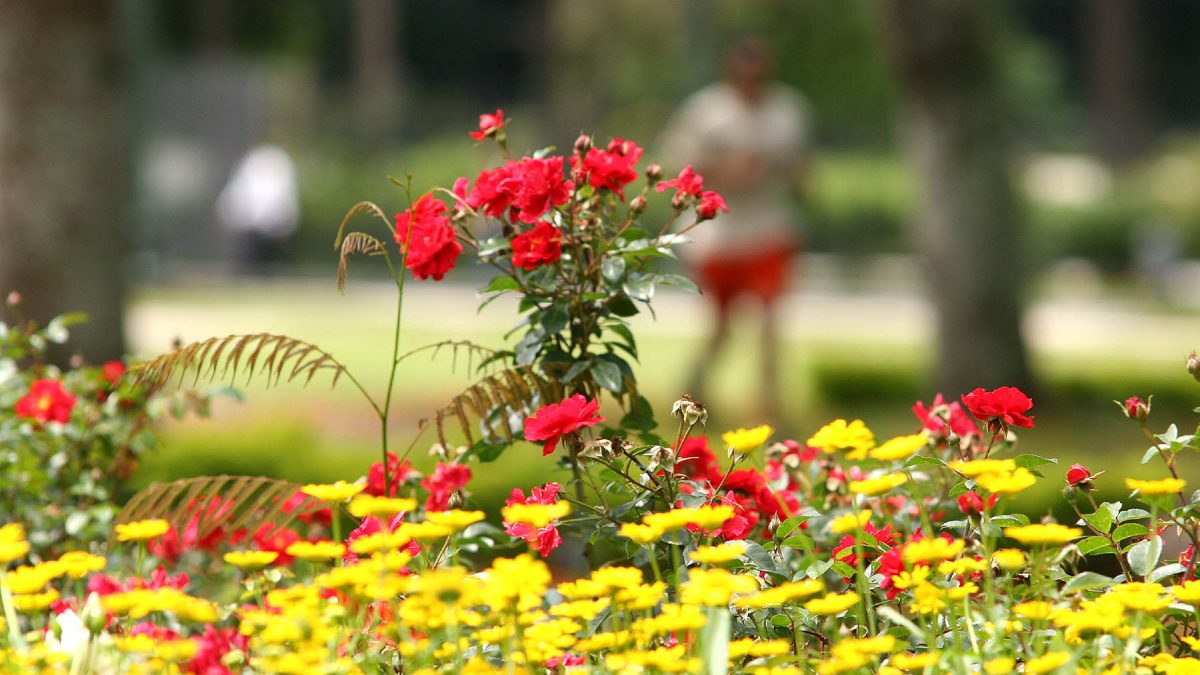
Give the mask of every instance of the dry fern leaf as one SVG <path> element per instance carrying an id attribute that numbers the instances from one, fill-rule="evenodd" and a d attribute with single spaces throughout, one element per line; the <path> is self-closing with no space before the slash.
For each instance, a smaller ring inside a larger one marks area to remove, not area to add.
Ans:
<path id="1" fill-rule="evenodd" d="M 347 373 L 346 367 L 328 353 L 314 345 L 288 336 L 260 333 L 211 338 L 181 347 L 134 367 L 129 375 L 134 383 L 158 389 L 165 387 L 174 378 L 178 378 L 177 384 L 181 385 L 189 372 L 193 372 L 193 386 L 203 378 L 209 380 L 236 379 L 239 369 L 244 369 L 247 385 L 256 375 L 266 375 L 267 386 L 277 385 L 284 380 L 290 382 L 302 377 L 307 385 L 319 371 L 331 371 L 333 375 L 331 385 L 335 386 L 342 375 Z"/>
<path id="2" fill-rule="evenodd" d="M 340 250 L 343 245 L 343 240 L 347 226 L 350 220 L 356 216 L 362 214 L 368 214 L 373 215 L 382 221 L 385 227 L 389 230 L 394 230 L 391 220 L 387 216 L 380 207 L 372 202 L 367 201 L 363 201 L 354 205 L 345 215 L 339 227 L 333 246 L 335 250 Z"/>
<path id="3" fill-rule="evenodd" d="M 194 525 L 196 540 L 201 541 L 221 532 L 228 536 L 240 530 L 255 531 L 265 524 L 270 526 L 264 536 L 287 526 L 299 517 L 315 513 L 326 506 L 321 502 L 300 493 L 301 486 L 287 481 L 255 476 L 200 476 L 167 483 L 155 483 L 136 494 L 117 515 L 115 523 L 119 524 L 149 519 L 164 519 L 180 533 Z M 302 498 L 288 503 L 298 493 Z"/>
<path id="4" fill-rule="evenodd" d="M 466 353 L 468 369 L 470 369 L 476 359 L 486 362 L 497 354 L 497 350 L 486 347 L 469 340 L 446 340 L 429 344 L 411 350 L 397 357 L 398 363 L 418 354 L 426 352 L 433 352 L 430 358 L 436 358 L 442 350 L 447 350 L 451 352 L 452 363 L 451 368 L 456 370 L 460 354 Z"/>
<path id="5" fill-rule="evenodd" d="M 337 274 L 337 287 L 340 293 L 344 291 L 347 274 L 349 256 L 354 254 L 370 256 L 386 255 L 386 248 L 384 243 L 378 239 L 366 233 L 356 231 L 346 234 L 341 242 Z"/>
<path id="6" fill-rule="evenodd" d="M 483 440 L 491 442 L 505 441 L 510 443 L 514 438 L 508 423 L 509 417 L 515 414 L 530 415 L 535 407 L 557 399 L 555 386 L 534 372 L 530 367 L 522 366 L 501 371 L 484 378 L 452 398 L 450 402 L 430 417 L 421 420 L 418 429 L 423 432 L 431 423 L 436 426 L 438 442 L 448 446 L 445 430 L 445 421 L 455 420 L 469 444 L 475 443 L 476 435 L 471 429 L 478 424 Z M 499 413 L 500 422 L 493 427 L 492 418 Z"/>

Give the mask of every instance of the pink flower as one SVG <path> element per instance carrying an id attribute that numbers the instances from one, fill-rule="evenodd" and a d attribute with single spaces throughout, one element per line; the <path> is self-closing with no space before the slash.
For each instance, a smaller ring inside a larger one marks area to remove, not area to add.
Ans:
<path id="1" fill-rule="evenodd" d="M 412 271 L 417 280 L 432 277 L 436 280 L 441 280 L 446 272 L 454 267 L 458 256 L 463 250 L 448 217 L 444 215 L 448 208 L 444 203 L 427 194 L 419 198 L 411 208 L 396 216 L 396 227 L 394 238 L 406 255 L 405 266 Z"/>
<path id="2" fill-rule="evenodd" d="M 581 394 L 576 394 L 556 404 L 550 404 L 542 407 L 532 416 L 526 418 L 524 425 L 526 441 L 545 441 L 543 448 L 543 455 L 550 455 L 556 448 L 561 438 L 582 428 L 593 426 L 607 419 L 598 415 L 599 405 L 597 400 L 588 400 Z"/>
<path id="3" fill-rule="evenodd" d="M 514 237 L 512 241 L 512 262 L 515 267 L 521 267 L 527 271 L 532 270 L 539 266 L 551 264 L 560 259 L 562 252 L 562 234 L 556 227 L 544 221 L 540 221 L 530 230 Z"/>
<path id="4" fill-rule="evenodd" d="M 536 548 L 543 557 L 547 556 L 563 542 L 556 526 L 557 521 L 551 523 L 540 529 L 536 529 L 526 523 L 511 523 L 505 520 L 504 524 L 506 533 L 512 536 L 520 538 Z M 552 504 L 558 501 L 557 495 L 562 489 L 561 484 L 550 482 L 541 487 L 532 488 L 528 497 L 518 488 L 514 488 L 506 501 L 506 505 L 519 504 Z"/>
<path id="5" fill-rule="evenodd" d="M 944 438 L 952 432 L 961 438 L 974 435 L 979 436 L 980 432 L 961 405 L 956 401 L 947 403 L 941 393 L 937 393 L 929 407 L 918 401 L 912 406 L 912 410 L 925 429 L 936 437 Z"/>
<path id="6" fill-rule="evenodd" d="M 973 416 L 982 421 L 1029 428 L 1035 426 L 1032 418 L 1023 414 L 1034 405 L 1030 398 L 1015 387 L 1001 387 L 989 392 L 980 387 L 961 398 Z"/>
<path id="7" fill-rule="evenodd" d="M 700 200 L 697 206 L 697 212 L 701 220 L 706 220 L 714 218 L 719 211 L 728 212 L 729 210 L 723 197 L 715 191 L 707 190 L 700 195 Z"/>
<path id="8" fill-rule="evenodd" d="M 47 378 L 34 381 L 31 385 L 28 393 L 15 403 L 14 412 L 20 417 L 34 420 L 41 423 L 53 421 L 65 424 L 69 419 L 77 399 L 65 389 L 61 381 Z"/>
<path id="9" fill-rule="evenodd" d="M 468 134 L 477 141 L 482 141 L 487 137 L 495 135 L 500 130 L 504 127 L 505 123 L 503 110 L 498 108 L 494 114 L 482 114 L 479 118 L 479 129 Z"/>

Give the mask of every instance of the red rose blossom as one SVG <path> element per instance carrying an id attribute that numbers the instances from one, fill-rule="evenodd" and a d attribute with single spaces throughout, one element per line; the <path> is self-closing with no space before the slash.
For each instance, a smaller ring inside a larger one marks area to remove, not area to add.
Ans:
<path id="1" fill-rule="evenodd" d="M 463 250 L 446 214 L 447 208 L 444 203 L 426 194 L 419 198 L 411 208 L 396 216 L 395 240 L 406 254 L 406 267 L 411 270 L 417 279 L 424 279 L 432 276 L 435 280 L 441 280 L 446 272 L 454 267 L 458 256 Z"/>
<path id="2" fill-rule="evenodd" d="M 41 423 L 52 421 L 66 424 L 76 403 L 76 398 L 66 391 L 61 381 L 54 379 L 39 379 L 32 383 L 29 392 L 15 403 L 14 411 L 20 417 L 34 420 Z"/>
<path id="3" fill-rule="evenodd" d="M 516 235 L 512 240 L 512 259 L 514 267 L 521 267 L 527 271 L 532 270 L 539 266 L 551 264 L 559 259 L 562 253 L 562 234 L 556 227 L 544 221 L 539 221 L 532 230 Z"/>
<path id="4" fill-rule="evenodd" d="M 723 197 L 715 191 L 707 190 L 700 195 L 700 199 L 697 208 L 697 212 L 701 220 L 706 220 L 714 218 L 719 211 L 728 212 L 729 210 Z"/>
<path id="5" fill-rule="evenodd" d="M 607 419 L 598 415 L 599 405 L 597 400 L 588 400 L 581 394 L 575 394 L 559 403 L 544 406 L 524 421 L 525 438 L 529 441 L 545 441 L 543 448 L 543 455 L 549 455 L 556 449 L 560 439 L 565 435 L 586 427 L 590 427 Z"/>
<path id="6" fill-rule="evenodd" d="M 1070 466 L 1066 474 L 1066 479 L 1069 484 L 1073 486 L 1088 482 L 1092 478 L 1092 473 L 1085 467 L 1081 464 L 1077 463 Z"/>
<path id="7" fill-rule="evenodd" d="M 926 431 L 938 438 L 944 438 L 952 433 L 961 438 L 980 435 L 979 429 L 963 408 L 961 404 L 956 401 L 946 402 L 941 393 L 937 393 L 928 408 L 920 400 L 912 405 L 912 411 L 922 423 Z"/>
<path id="8" fill-rule="evenodd" d="M 691 165 L 685 167 L 680 173 L 677 178 L 664 181 L 658 184 L 655 188 L 657 192 L 662 192 L 669 188 L 675 188 L 676 192 L 676 196 L 683 195 L 689 195 L 695 197 L 700 197 L 703 191 L 703 176 L 695 171 Z"/>
<path id="9" fill-rule="evenodd" d="M 439 462 L 436 466 L 434 472 L 425 477 L 421 482 L 421 486 L 428 490 L 430 494 L 425 503 L 426 511 L 444 511 L 450 509 L 450 499 L 453 493 L 463 489 L 471 478 L 471 470 L 467 466 L 460 464 L 449 464 Z"/>
<path id="10" fill-rule="evenodd" d="M 982 421 L 1029 428 L 1035 426 L 1032 418 L 1023 414 L 1032 407 L 1033 401 L 1016 387 L 1001 387 L 989 392 L 980 387 L 961 398 L 973 416 Z"/>
<path id="11" fill-rule="evenodd" d="M 543 557 L 547 556 L 563 542 L 557 527 L 557 520 L 541 528 L 536 528 L 526 523 L 511 523 L 505 520 L 504 525 L 507 534 L 523 539 L 537 550 Z M 550 482 L 541 487 L 532 488 L 528 497 L 518 488 L 513 489 L 510 496 L 506 501 L 506 505 L 521 504 L 555 504 L 558 500 L 557 494 L 562 490 L 561 484 Z"/>
<path id="12" fill-rule="evenodd" d="M 643 155 L 643 149 L 633 142 L 616 137 L 605 150 L 594 149 L 585 154 L 581 162 L 577 157 L 571 157 L 571 163 L 578 174 L 584 176 L 589 184 L 598 189 L 608 189 L 624 200 L 624 187 L 638 178 L 638 172 L 634 167 Z"/>
<path id="13" fill-rule="evenodd" d="M 110 360 L 102 365 L 100 371 L 101 378 L 111 386 L 116 384 L 125 372 L 126 368 L 124 364 L 118 360 Z"/>
<path id="14" fill-rule="evenodd" d="M 497 109 L 494 114 L 482 114 L 479 118 L 479 129 L 468 134 L 476 140 L 481 141 L 488 137 L 496 134 L 505 124 L 503 109 Z"/>

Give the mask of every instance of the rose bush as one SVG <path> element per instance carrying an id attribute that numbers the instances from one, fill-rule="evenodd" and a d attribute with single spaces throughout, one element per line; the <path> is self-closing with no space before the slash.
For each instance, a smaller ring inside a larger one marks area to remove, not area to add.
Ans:
<path id="1" fill-rule="evenodd" d="M 391 238 L 339 232 L 343 279 L 348 254 L 381 255 L 393 272 L 401 299 L 406 274 L 439 280 L 468 248 L 498 273 L 484 291 L 520 295 L 516 345 L 495 351 L 467 345 L 493 374 L 435 416 L 437 467 L 423 476 L 387 439 L 391 391 L 372 395 L 329 353 L 290 337 L 255 335 L 213 339 L 140 366 L 129 381 L 156 391 L 178 371 L 219 376 L 219 365 L 276 380 L 328 371 L 358 387 L 381 421 L 381 460 L 357 481 L 300 486 L 196 478 L 175 492 L 155 486 L 125 507 L 106 554 L 41 550 L 31 544 L 39 523 L 0 525 L 0 603 L 3 607 L 0 667 L 13 672 L 402 673 L 1188 673 L 1200 671 L 1200 582 L 1194 575 L 1200 536 L 1200 493 L 1189 493 L 1176 462 L 1200 442 L 1174 425 L 1154 431 L 1149 400 L 1117 405 L 1147 435 L 1146 476 L 1124 478 L 1127 500 L 1097 503 L 1093 493 L 1105 472 L 1020 452 L 1017 429 L 1036 431 L 1030 397 L 1012 387 L 913 405 L 912 433 L 880 440 L 863 420 L 835 419 L 802 439 L 779 438 L 767 424 L 712 433 L 703 403 L 682 396 L 661 432 L 640 395 L 629 363 L 637 348 L 624 319 L 649 302 L 655 284 L 684 284 L 651 264 L 722 203 L 692 169 L 660 184 L 661 170 L 648 166 L 643 189 L 633 195 L 642 149 L 620 138 L 598 150 L 583 136 L 568 159 L 537 152 L 413 200 L 393 221 L 374 205 L 359 205 L 387 226 Z M 508 451 L 572 471 L 568 480 L 512 492 L 494 525 L 469 505 L 472 470 Z M 10 405 L 31 433 L 56 422 L 78 387 L 38 384 L 53 372 L 32 374 Z M 1014 509 L 1015 499 L 1041 480 L 1058 482 L 1078 521 L 1032 520 Z M 545 558 L 571 539 L 581 543 L 590 568 L 582 577 L 556 581 Z M 647 196 L 673 188 L 674 217 L 655 232 L 639 222 Z M 506 119 L 501 111 L 482 117 L 473 138 L 506 144 Z M 389 360 L 392 378 L 403 357 L 397 340 Z M 459 437 L 443 429 L 446 420 L 460 423 Z M 269 495 L 248 501 L 249 484 Z M 179 568 L 189 558 L 204 576 Z"/>

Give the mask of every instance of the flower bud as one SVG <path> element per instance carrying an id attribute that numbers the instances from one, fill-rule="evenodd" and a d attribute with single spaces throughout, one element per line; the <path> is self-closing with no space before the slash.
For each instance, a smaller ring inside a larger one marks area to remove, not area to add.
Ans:
<path id="1" fill-rule="evenodd" d="M 93 592 L 89 594 L 81 611 L 81 618 L 85 626 L 92 635 L 97 635 L 103 631 L 107 622 L 107 614 L 103 608 L 100 600 L 100 596 L 97 593 Z"/>
<path id="2" fill-rule="evenodd" d="M 11 291 L 6 298 L 6 304 L 10 307 L 14 307 L 18 305 L 22 302 L 22 297 L 20 293 L 16 291 Z"/>
<path id="3" fill-rule="evenodd" d="M 651 164 L 646 168 L 645 173 L 647 179 L 652 185 L 663 179 L 663 168 L 658 164 Z"/>
<path id="4" fill-rule="evenodd" d="M 678 192 L 672 198 L 671 204 L 674 209 L 681 210 L 687 207 L 689 197 L 686 193 Z"/>
<path id="5" fill-rule="evenodd" d="M 1194 351 L 1187 359 L 1186 363 L 1187 371 L 1198 381 L 1200 381 L 1200 357 Z"/>
<path id="6" fill-rule="evenodd" d="M 1076 463 L 1069 468 L 1066 474 L 1066 479 L 1069 485 L 1086 489 L 1091 487 L 1092 472 L 1081 464 Z"/>
<path id="7" fill-rule="evenodd" d="M 574 144 L 574 151 L 582 155 L 586 153 L 594 146 L 591 137 L 586 134 L 581 134 L 576 140 Z"/>
<path id="8" fill-rule="evenodd" d="M 1150 412 L 1150 404 L 1136 396 L 1132 396 L 1126 399 L 1122 407 L 1126 417 L 1135 421 L 1141 422 L 1147 419 Z"/>
<path id="9" fill-rule="evenodd" d="M 643 195 L 639 195 L 630 201 L 630 208 L 633 213 L 638 214 L 644 212 L 647 206 L 647 200 Z"/>

